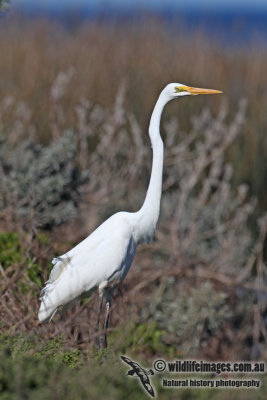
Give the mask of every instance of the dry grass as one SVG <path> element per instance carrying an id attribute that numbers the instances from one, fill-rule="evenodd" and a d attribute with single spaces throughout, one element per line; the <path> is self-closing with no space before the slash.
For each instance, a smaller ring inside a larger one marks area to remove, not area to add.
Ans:
<path id="1" fill-rule="evenodd" d="M 54 107 L 60 98 L 64 112 L 64 120 L 58 115 L 62 128 L 73 128 L 77 121 L 76 106 L 85 98 L 94 104 L 110 107 L 113 103 L 122 78 L 126 80 L 126 95 L 127 108 L 133 112 L 141 126 L 142 132 L 146 132 L 148 118 L 157 95 L 163 86 L 170 81 L 180 81 L 197 86 L 207 86 L 223 89 L 232 115 L 239 100 L 245 97 L 248 101 L 247 119 L 242 135 L 231 149 L 230 156 L 234 162 L 235 182 L 245 181 L 250 184 L 252 191 L 260 199 L 261 209 L 266 203 L 266 192 L 263 187 L 266 173 L 266 164 L 263 157 L 266 152 L 266 121 L 265 117 L 267 87 L 265 76 L 267 65 L 266 48 L 258 47 L 255 42 L 244 48 L 224 48 L 215 41 L 209 40 L 200 33 L 191 35 L 179 30 L 168 32 L 161 21 L 140 22 L 140 26 L 95 22 L 68 32 L 45 21 L 28 23 L 17 20 L 1 25 L 2 33 L 0 39 L 0 52 L 3 56 L 0 60 L 0 103 L 2 131 L 10 132 L 14 128 L 25 130 L 27 135 L 34 130 L 40 140 L 46 141 L 57 133 L 50 132 L 54 125 L 49 122 L 55 120 Z M 196 100 L 186 99 L 179 106 L 180 129 L 188 129 L 191 116 L 205 104 L 217 112 L 220 102 L 212 99 L 200 98 Z M 66 93 L 55 93 L 51 88 L 61 71 L 68 73 L 69 84 Z M 167 117 L 177 112 L 173 105 L 166 111 Z"/>
<path id="2" fill-rule="evenodd" d="M 83 186 L 79 218 L 49 232 L 49 240 L 41 244 L 37 220 L 30 218 L 25 233 L 25 220 L 16 217 L 17 206 L 1 209 L 1 229 L 19 232 L 22 259 L 1 270 L 1 304 L 2 332 L 8 329 L 12 332 L 35 330 L 47 339 L 63 334 L 71 347 L 80 346 L 85 352 L 93 338 L 94 304 L 79 304 L 51 324 L 40 326 L 36 320 L 39 286 L 31 282 L 27 271 L 38 261 L 43 282 L 48 278 L 48 264 L 54 253 L 63 252 L 84 237 L 109 215 L 120 210 L 134 211 L 142 205 L 151 167 L 151 156 L 146 129 L 149 115 L 159 91 L 166 82 L 179 80 L 197 86 L 208 86 L 225 90 L 225 99 L 185 99 L 168 107 L 164 116 L 163 133 L 166 149 L 162 209 L 156 240 L 150 247 L 144 246 L 139 250 L 133 266 L 113 306 L 110 333 L 118 326 L 124 326 L 123 339 L 132 335 L 131 320 L 138 324 L 155 320 L 161 311 L 157 300 L 168 299 L 171 310 L 179 294 L 187 296 L 192 288 L 201 289 L 204 281 L 210 281 L 216 291 L 223 292 L 232 316 L 224 316 L 219 328 L 188 354 L 214 358 L 266 358 L 266 292 L 264 288 L 266 273 L 263 256 L 263 247 L 267 228 L 266 217 L 260 217 L 254 238 L 248 228 L 248 220 L 251 216 L 256 226 L 255 201 L 247 194 L 248 186 L 235 184 L 241 180 L 250 183 L 250 192 L 259 195 L 262 202 L 267 196 L 262 185 L 266 168 L 261 157 L 266 142 L 263 134 L 265 125 L 266 88 L 263 84 L 267 63 L 267 53 L 255 46 L 245 50 L 219 48 L 200 34 L 185 38 L 181 31 L 168 34 L 158 20 L 136 28 L 132 26 L 104 26 L 97 22 L 69 33 L 44 21 L 29 26 L 22 22 L 2 27 L 4 34 L 0 36 L 0 68 L 0 130 L 9 147 L 14 149 L 25 140 L 51 145 L 69 129 L 74 129 L 77 149 L 76 164 L 81 171 L 89 171 L 89 182 Z M 122 336 L 118 339 L 114 333 L 113 348 L 121 348 Z M 171 321 L 160 316 L 166 330 L 171 329 Z M 14 178 L 8 169 L 1 168 L 6 180 Z M 23 296 L 18 284 L 24 279 L 27 289 Z M 172 338 L 173 342 L 163 344 L 177 348 L 178 339 Z M 150 352 L 144 343 L 142 352 Z M 133 350 L 141 349 L 134 343 Z"/>

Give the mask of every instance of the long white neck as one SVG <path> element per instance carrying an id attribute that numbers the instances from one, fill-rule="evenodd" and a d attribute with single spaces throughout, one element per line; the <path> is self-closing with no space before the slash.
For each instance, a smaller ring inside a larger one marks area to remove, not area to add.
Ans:
<path id="1" fill-rule="evenodd" d="M 163 169 L 164 151 L 163 142 L 160 135 L 160 123 L 162 112 L 169 99 L 162 92 L 158 99 L 152 114 L 149 127 L 149 134 L 151 142 L 153 154 L 152 168 L 150 180 L 144 203 L 140 210 L 138 211 L 139 219 L 138 217 L 137 237 L 139 242 L 152 240 L 158 219 L 160 210 L 160 204 L 162 189 L 162 177 Z"/>

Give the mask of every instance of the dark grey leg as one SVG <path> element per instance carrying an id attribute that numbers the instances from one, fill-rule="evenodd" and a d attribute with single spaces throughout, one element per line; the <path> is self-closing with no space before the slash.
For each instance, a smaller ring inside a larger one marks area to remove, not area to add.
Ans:
<path id="1" fill-rule="evenodd" d="M 99 332 L 99 326 L 101 310 L 102 309 L 103 297 L 104 293 L 102 293 L 99 295 L 98 308 L 97 317 L 96 321 L 95 334 L 95 346 L 98 353 L 100 350 Z"/>
<path id="2" fill-rule="evenodd" d="M 103 331 L 103 337 L 102 341 L 103 345 L 103 348 L 107 348 L 107 340 L 106 333 L 108 325 L 109 316 L 109 312 L 112 298 L 110 297 L 112 296 L 108 296 L 106 304 L 106 309 L 104 322 Z"/>

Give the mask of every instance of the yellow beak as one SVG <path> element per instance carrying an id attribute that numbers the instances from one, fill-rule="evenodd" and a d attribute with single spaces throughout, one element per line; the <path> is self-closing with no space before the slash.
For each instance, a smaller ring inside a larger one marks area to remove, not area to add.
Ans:
<path id="1" fill-rule="evenodd" d="M 186 91 L 193 95 L 202 94 L 216 94 L 223 93 L 222 91 L 218 90 L 209 89 L 197 88 L 186 86 L 184 86 L 180 88 L 184 91 Z"/>

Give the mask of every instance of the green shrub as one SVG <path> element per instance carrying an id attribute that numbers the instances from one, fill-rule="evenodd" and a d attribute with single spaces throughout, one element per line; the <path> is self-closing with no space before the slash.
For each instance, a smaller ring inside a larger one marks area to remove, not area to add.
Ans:
<path id="1" fill-rule="evenodd" d="M 11 267 L 8 275 L 11 277 L 21 262 L 20 271 L 25 270 L 26 273 L 22 275 L 21 279 L 19 280 L 18 285 L 22 293 L 26 293 L 32 288 L 32 284 L 37 285 L 38 289 L 42 287 L 41 270 L 40 265 L 32 261 L 31 257 L 25 257 L 24 253 L 24 249 L 21 247 L 18 235 L 19 234 L 11 232 L 3 233 L 0 232 L 0 263 L 4 271 Z"/>
<path id="2" fill-rule="evenodd" d="M 0 232 L 0 262 L 4 270 L 6 269 L 14 263 L 17 263 L 21 261 L 22 257 L 18 238 L 18 234 L 13 232 L 3 233 Z"/>
<path id="3" fill-rule="evenodd" d="M 214 334 L 221 326 L 232 314 L 226 302 L 227 298 L 226 294 L 215 290 L 210 282 L 206 282 L 198 288 L 192 288 L 189 293 L 185 290 L 180 290 L 178 295 L 177 283 L 173 277 L 170 277 L 164 291 L 160 297 L 155 293 L 142 311 L 142 317 L 154 319 L 162 333 L 162 338 L 164 345 L 173 345 L 182 355 L 195 354 L 204 345 L 210 335 Z"/>
<path id="4" fill-rule="evenodd" d="M 32 227 L 44 228 L 51 227 L 68 221 L 77 215 L 79 195 L 79 187 L 85 182 L 87 174 L 85 173 L 81 174 L 75 160 L 77 145 L 74 134 L 70 132 L 66 132 L 64 136 L 55 141 L 51 142 L 49 146 L 44 147 L 31 141 L 24 141 L 17 146 L 11 145 L 4 139 L 0 144 L 0 156 L 3 172 L 0 176 L 0 210 L 4 210 L 27 222 Z"/>

